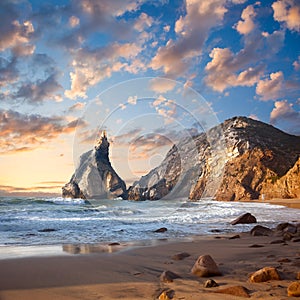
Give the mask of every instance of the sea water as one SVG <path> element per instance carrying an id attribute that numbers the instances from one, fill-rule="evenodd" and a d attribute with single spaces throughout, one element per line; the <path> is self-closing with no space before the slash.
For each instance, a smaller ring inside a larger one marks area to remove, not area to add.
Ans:
<path id="1" fill-rule="evenodd" d="M 216 230 L 225 233 L 231 233 L 250 230 L 254 224 L 231 226 L 230 222 L 245 212 L 249 212 L 257 218 L 258 223 L 269 227 L 273 227 L 280 222 L 291 221 L 300 221 L 300 210 L 288 208 L 278 205 L 272 205 L 265 203 L 237 202 L 220 202 L 209 199 L 192 202 L 185 199 L 175 200 L 145 201 L 141 202 L 118 200 L 91 200 L 89 203 L 80 199 L 48 198 L 39 197 L 29 198 L 23 198 L 1 197 L 0 202 L 0 247 L 46 245 L 107 243 L 116 242 L 146 241 L 157 239 L 182 239 L 193 236 L 215 234 Z M 162 227 L 166 227 L 167 231 L 163 233 L 158 233 L 154 231 Z"/>

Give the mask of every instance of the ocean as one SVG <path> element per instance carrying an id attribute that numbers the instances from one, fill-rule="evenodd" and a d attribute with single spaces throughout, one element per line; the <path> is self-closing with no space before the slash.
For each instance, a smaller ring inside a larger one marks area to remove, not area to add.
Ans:
<path id="1" fill-rule="evenodd" d="M 89 244 L 118 242 L 149 241 L 159 239 L 184 239 L 188 237 L 215 234 L 216 230 L 222 233 L 231 233 L 250 230 L 254 224 L 233 226 L 229 223 L 237 217 L 246 212 L 250 212 L 257 218 L 258 224 L 273 227 L 280 222 L 291 221 L 300 221 L 300 210 L 264 203 L 238 202 L 221 202 L 208 199 L 197 202 L 190 202 L 185 199 L 170 201 L 147 201 L 139 202 L 119 200 L 91 200 L 90 204 L 80 199 L 48 198 L 39 197 L 29 198 L 23 198 L 1 197 L 0 202 L 0 250 L 12 246 L 38 246 L 73 244 Z M 167 231 L 163 233 L 153 232 L 162 227 L 166 227 Z"/>

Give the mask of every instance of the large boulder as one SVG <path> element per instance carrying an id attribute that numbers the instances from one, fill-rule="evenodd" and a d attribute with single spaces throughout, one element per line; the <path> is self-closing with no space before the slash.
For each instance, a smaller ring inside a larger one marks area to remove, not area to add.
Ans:
<path id="1" fill-rule="evenodd" d="M 222 275 L 222 274 L 219 269 L 212 257 L 209 255 L 202 255 L 201 257 L 200 255 L 192 268 L 191 273 L 199 277 L 219 276 Z"/>
<path id="2" fill-rule="evenodd" d="M 276 268 L 272 267 L 265 267 L 251 274 L 250 278 L 250 282 L 256 283 L 267 282 L 265 281 L 276 280 L 281 280 L 280 276 Z"/>
<path id="3" fill-rule="evenodd" d="M 231 222 L 231 225 L 244 224 L 258 223 L 257 222 L 257 221 L 255 217 L 250 213 L 246 213 L 242 215 L 237 218 Z"/>

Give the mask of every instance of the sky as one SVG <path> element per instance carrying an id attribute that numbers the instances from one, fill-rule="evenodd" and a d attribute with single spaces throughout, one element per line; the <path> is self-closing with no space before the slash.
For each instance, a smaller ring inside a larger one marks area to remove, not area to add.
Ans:
<path id="1" fill-rule="evenodd" d="M 0 0 L 0 11 L 0 195 L 47 195 L 60 193 L 62 185 L 69 181 L 82 153 L 93 148 L 102 130 L 106 130 L 110 143 L 112 164 L 123 179 L 129 184 L 143 175 L 160 162 L 172 145 L 184 137 L 190 137 L 234 116 L 247 116 L 270 124 L 290 134 L 300 135 L 300 4 L 298 0 L 247 1 L 243 0 L 75 0 Z"/>

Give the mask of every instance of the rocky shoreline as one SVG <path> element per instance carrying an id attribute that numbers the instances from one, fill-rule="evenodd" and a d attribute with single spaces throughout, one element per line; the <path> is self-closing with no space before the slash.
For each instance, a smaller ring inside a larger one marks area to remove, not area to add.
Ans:
<path id="1" fill-rule="evenodd" d="M 255 223 L 252 216 L 253 227 L 250 232 L 231 235 L 218 234 L 214 236 L 195 238 L 191 241 L 164 242 L 162 230 L 160 243 L 155 246 L 141 247 L 133 247 L 124 252 L 124 245 L 117 243 L 110 243 L 109 247 L 112 251 L 99 254 L 94 252 L 88 255 L 78 255 L 79 253 L 68 256 L 36 257 L 17 259 L 0 260 L 0 296 L 2 300 L 23 299 L 41 299 L 76 300 L 80 294 L 82 299 L 163 299 L 183 299 L 187 300 L 198 299 L 213 300 L 226 299 L 231 300 L 245 298 L 270 300 L 275 299 L 282 300 L 300 296 L 300 222 L 295 220 L 278 224 L 275 228 L 267 228 Z M 246 222 L 245 217 L 249 222 L 249 214 L 231 223 Z"/>

